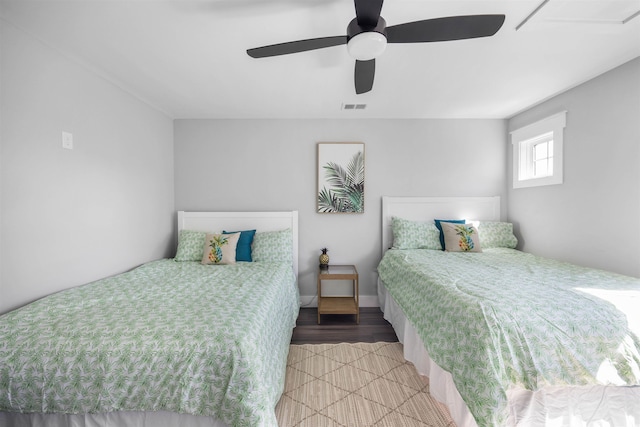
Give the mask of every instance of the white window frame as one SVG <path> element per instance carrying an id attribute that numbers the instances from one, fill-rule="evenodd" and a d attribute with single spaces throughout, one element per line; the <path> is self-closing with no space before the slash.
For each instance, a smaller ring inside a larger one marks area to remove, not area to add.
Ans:
<path id="1" fill-rule="evenodd" d="M 523 188 L 559 184 L 563 184 L 563 135 L 566 124 L 566 110 L 511 132 L 513 148 L 513 188 Z M 537 177 L 535 175 L 533 150 L 536 144 L 547 141 L 553 141 L 553 150 L 551 154 L 552 162 L 552 171 L 548 175 Z"/>

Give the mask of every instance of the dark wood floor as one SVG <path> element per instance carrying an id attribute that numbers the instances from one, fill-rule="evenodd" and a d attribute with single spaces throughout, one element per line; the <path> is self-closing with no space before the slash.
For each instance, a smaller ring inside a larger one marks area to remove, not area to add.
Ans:
<path id="1" fill-rule="evenodd" d="M 296 327 L 294 329 L 291 344 L 311 344 L 353 342 L 398 342 L 397 337 L 392 327 L 383 317 L 383 313 L 376 307 L 360 307 L 360 323 L 356 325 L 355 315 L 336 315 L 322 314 L 321 319 L 321 325 L 317 324 L 317 308 L 301 308 Z"/>

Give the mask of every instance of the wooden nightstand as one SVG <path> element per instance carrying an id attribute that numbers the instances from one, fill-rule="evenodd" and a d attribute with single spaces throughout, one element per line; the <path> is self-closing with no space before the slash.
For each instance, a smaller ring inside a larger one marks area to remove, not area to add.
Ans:
<path id="1" fill-rule="evenodd" d="M 330 265 L 325 269 L 319 269 L 317 277 L 318 297 L 318 324 L 320 324 L 320 314 L 356 314 L 356 323 L 359 324 L 359 302 L 358 298 L 359 292 L 359 281 L 357 269 L 354 265 Z M 326 297 L 322 296 L 322 280 L 351 280 L 353 288 L 353 296 L 343 297 Z"/>

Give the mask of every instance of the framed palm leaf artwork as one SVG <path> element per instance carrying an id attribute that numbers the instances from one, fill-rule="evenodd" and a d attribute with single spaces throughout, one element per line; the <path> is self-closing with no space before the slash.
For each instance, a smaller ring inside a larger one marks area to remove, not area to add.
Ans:
<path id="1" fill-rule="evenodd" d="M 317 213 L 364 213 L 364 172 L 365 168 L 364 155 L 364 143 L 321 142 L 317 145 L 318 168 Z"/>

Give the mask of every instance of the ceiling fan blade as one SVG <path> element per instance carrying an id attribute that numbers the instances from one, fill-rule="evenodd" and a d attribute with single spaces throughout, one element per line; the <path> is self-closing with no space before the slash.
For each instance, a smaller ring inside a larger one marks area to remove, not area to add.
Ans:
<path id="1" fill-rule="evenodd" d="M 492 36 L 500 29 L 503 24 L 505 19 L 505 15 L 471 15 L 467 16 L 456 16 L 439 18 L 406 23 L 392 26 L 386 28 L 388 43 L 403 43 L 432 42 L 458 40 L 482 37 Z"/>
<path id="2" fill-rule="evenodd" d="M 356 60 L 354 77 L 356 94 L 360 94 L 368 92 L 371 90 L 373 85 L 375 72 L 375 59 L 370 59 L 372 60 L 364 61 Z"/>
<path id="3" fill-rule="evenodd" d="M 334 36 L 332 37 L 325 37 L 288 42 L 260 47 L 249 49 L 247 50 L 247 54 L 254 58 L 260 58 L 283 55 L 307 51 L 319 49 L 346 44 L 347 42 L 347 36 Z"/>
<path id="4" fill-rule="evenodd" d="M 371 27 L 375 27 L 380 17 L 383 0 L 354 0 L 355 6 L 357 24 L 364 28 Z"/>

